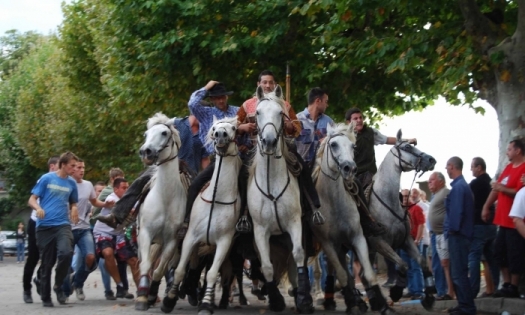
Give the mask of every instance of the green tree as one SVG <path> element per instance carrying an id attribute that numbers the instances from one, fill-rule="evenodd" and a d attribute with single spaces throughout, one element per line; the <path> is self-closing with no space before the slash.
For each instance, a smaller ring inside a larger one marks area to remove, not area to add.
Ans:
<path id="1" fill-rule="evenodd" d="M 475 99 L 484 99 L 494 107 L 498 116 L 500 131 L 500 170 L 506 163 L 505 151 L 509 141 L 516 136 L 524 136 L 523 121 L 525 117 L 523 66 L 525 62 L 525 32 L 525 1 L 481 1 L 469 0 L 447 1 L 409 1 L 403 0 L 381 1 L 348 1 L 317 0 L 299 5 L 293 10 L 293 14 L 301 15 L 311 24 L 317 26 L 312 34 L 312 41 L 323 43 L 324 49 L 331 57 L 323 66 L 327 69 L 335 69 L 342 77 L 351 78 L 352 85 L 347 91 L 352 97 L 354 103 L 366 107 L 372 106 L 387 114 L 396 114 L 402 111 L 431 103 L 438 95 L 442 95 L 452 104 L 467 104 L 471 107 Z M 328 15 L 330 23 L 318 23 L 319 18 L 325 20 Z"/>

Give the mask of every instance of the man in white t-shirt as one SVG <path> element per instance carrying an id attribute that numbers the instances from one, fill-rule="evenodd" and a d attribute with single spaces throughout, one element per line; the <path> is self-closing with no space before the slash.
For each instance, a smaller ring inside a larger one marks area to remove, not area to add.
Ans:
<path id="1" fill-rule="evenodd" d="M 522 188 L 516 193 L 512 207 L 510 212 L 509 217 L 513 219 L 516 229 L 520 234 L 521 236 L 525 238 L 525 189 Z M 525 175 L 523 175 L 521 179 L 522 182 L 525 186 Z"/>
<path id="2" fill-rule="evenodd" d="M 73 244 L 79 250 L 74 256 L 78 255 L 78 262 L 75 267 L 74 274 L 71 285 L 76 294 L 77 300 L 84 300 L 85 296 L 83 292 L 83 286 L 89 274 L 97 268 L 95 256 L 95 246 L 90 226 L 91 206 L 111 208 L 115 202 L 113 201 L 107 201 L 103 202 L 97 199 L 94 187 L 92 183 L 83 179 L 85 171 L 85 163 L 80 158 L 76 165 L 72 176 L 76 183 L 78 191 L 78 213 L 79 219 L 77 224 L 71 224 L 72 231 L 74 239 Z M 68 282 L 64 282 L 63 289 L 67 296 L 71 293 L 70 287 Z"/>
<path id="3" fill-rule="evenodd" d="M 423 211 L 425 219 L 425 224 L 423 230 L 423 235 L 421 240 L 417 244 L 421 254 L 426 260 L 427 254 L 427 250 L 430 244 L 429 230 L 428 215 L 429 209 L 429 205 L 421 200 L 421 193 L 419 189 L 413 187 L 411 194 L 412 203 L 417 204 Z"/>

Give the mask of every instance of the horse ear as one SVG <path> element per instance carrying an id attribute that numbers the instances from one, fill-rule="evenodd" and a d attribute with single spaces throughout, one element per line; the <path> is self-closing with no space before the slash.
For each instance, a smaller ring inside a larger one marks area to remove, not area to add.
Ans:
<path id="1" fill-rule="evenodd" d="M 260 100 L 264 98 L 264 92 L 262 87 L 260 86 L 258 86 L 256 92 L 257 99 Z"/>
<path id="2" fill-rule="evenodd" d="M 355 127 L 356 123 L 355 121 L 351 121 L 348 125 L 348 132 L 353 133 L 355 133 Z"/>
<path id="3" fill-rule="evenodd" d="M 214 115 L 213 114 L 213 119 L 212 124 L 215 124 L 218 120 L 216 116 Z"/>
<path id="4" fill-rule="evenodd" d="M 397 133 L 396 139 L 397 137 L 397 142 L 400 142 L 402 138 L 402 131 L 400 128 Z"/>
<path id="5" fill-rule="evenodd" d="M 282 92 L 282 87 L 281 89 L 280 85 L 277 84 L 275 88 L 274 92 L 276 96 L 276 97 L 281 98 L 282 98 L 283 93 Z"/>

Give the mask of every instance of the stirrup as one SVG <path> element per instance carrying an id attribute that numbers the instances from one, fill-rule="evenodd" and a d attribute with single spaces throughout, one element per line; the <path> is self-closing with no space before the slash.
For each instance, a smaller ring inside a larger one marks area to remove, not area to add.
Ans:
<path id="1" fill-rule="evenodd" d="M 316 225 L 323 225 L 325 223 L 325 219 L 323 215 L 317 210 L 315 210 L 312 216 L 313 223 Z"/>
<path id="2" fill-rule="evenodd" d="M 237 224 L 236 225 L 236 230 L 240 233 L 248 233 L 252 231 L 252 227 L 246 215 L 242 215 Z"/>

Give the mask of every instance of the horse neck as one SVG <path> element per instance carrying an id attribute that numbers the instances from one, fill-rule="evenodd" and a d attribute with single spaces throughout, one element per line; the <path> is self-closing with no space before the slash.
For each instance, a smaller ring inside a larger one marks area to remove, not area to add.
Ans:
<path id="1" fill-rule="evenodd" d="M 172 160 L 162 164 L 157 167 L 156 178 L 156 186 L 165 187 L 170 191 L 176 192 L 175 188 L 180 187 L 182 190 L 182 183 L 180 179 L 179 163 L 179 159 L 176 158 Z"/>
<path id="2" fill-rule="evenodd" d="M 258 151 L 256 153 L 256 164 L 255 173 L 257 177 L 258 182 L 260 183 L 264 182 L 265 184 L 269 175 L 270 181 L 287 181 L 287 177 L 282 174 L 288 174 L 288 170 L 285 158 L 283 155 L 281 158 L 276 158 L 273 156 L 269 156 L 262 154 Z"/>
<path id="3" fill-rule="evenodd" d="M 397 160 L 391 152 L 389 152 L 383 161 L 380 166 L 377 174 L 375 180 L 373 188 L 377 193 L 382 192 L 382 196 L 388 195 L 395 198 L 395 200 L 399 200 L 399 192 L 401 176 L 401 170 L 397 162 Z"/>
<path id="4" fill-rule="evenodd" d="M 216 194 L 218 201 L 226 202 L 234 200 L 237 196 L 238 192 L 238 178 L 240 170 L 240 160 L 238 156 L 229 155 L 224 157 L 217 156 L 215 163 L 213 175 L 211 179 L 208 191 L 212 193 L 215 188 L 215 183 L 217 183 Z M 212 198 L 214 196 L 206 196 Z"/>

